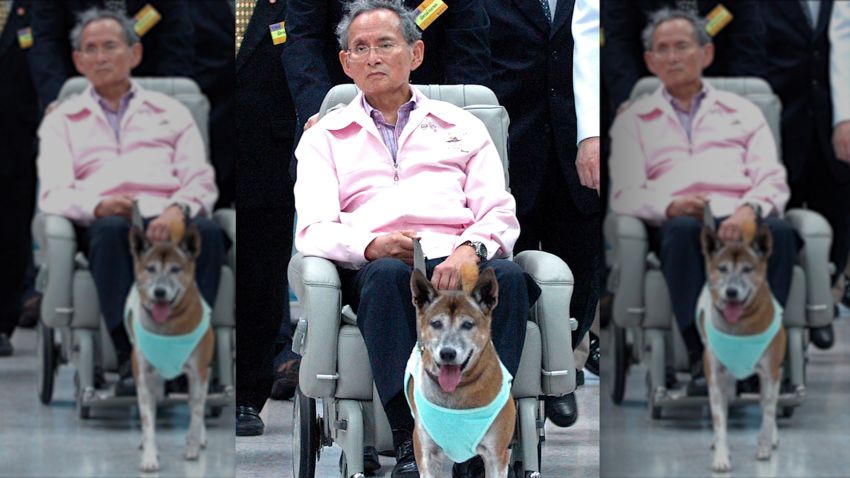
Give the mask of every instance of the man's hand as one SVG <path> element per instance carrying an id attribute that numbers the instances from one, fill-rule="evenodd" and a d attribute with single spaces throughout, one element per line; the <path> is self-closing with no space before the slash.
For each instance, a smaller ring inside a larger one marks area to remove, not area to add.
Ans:
<path id="1" fill-rule="evenodd" d="M 700 195 L 695 195 L 679 197 L 673 200 L 667 208 L 666 213 L 667 217 L 671 218 L 679 216 L 691 216 L 701 220 L 703 219 L 703 214 L 706 200 L 704 195 L 698 194 Z"/>
<path id="2" fill-rule="evenodd" d="M 747 222 L 755 222 L 757 218 L 754 210 L 748 204 L 740 207 L 730 216 L 721 223 L 718 232 L 718 238 L 725 242 L 740 240 L 742 228 L 743 224 Z"/>
<path id="3" fill-rule="evenodd" d="M 184 217 L 183 212 L 180 207 L 173 205 L 166 209 L 163 213 L 151 222 L 149 224 L 147 228 L 146 235 L 149 240 L 153 242 L 170 240 L 170 224 L 174 221 L 183 221 Z"/>
<path id="4" fill-rule="evenodd" d="M 319 119 L 319 115 L 320 114 L 316 113 L 308 119 L 303 128 L 303 131 L 306 131 L 317 123 Z"/>
<path id="5" fill-rule="evenodd" d="M 413 239 L 418 237 L 414 231 L 410 230 L 402 230 L 376 237 L 369 243 L 364 252 L 365 258 L 369 261 L 373 261 L 385 257 L 390 257 L 403 260 L 407 264 L 413 264 Z"/>
<path id="6" fill-rule="evenodd" d="M 103 199 L 96 207 L 94 213 L 95 217 L 98 218 L 111 215 L 121 216 L 130 219 L 132 215 L 133 197 L 130 195 L 124 194 L 122 195 L 109 196 Z"/>
<path id="7" fill-rule="evenodd" d="M 599 168 L 600 148 L 600 138 L 596 136 L 586 138 L 579 143 L 576 164 L 577 171 L 582 185 L 589 188 L 594 189 L 599 193 L 599 184 L 600 172 Z"/>
<path id="8" fill-rule="evenodd" d="M 456 248 L 452 254 L 443 262 L 436 266 L 432 275 L 431 282 L 438 290 L 453 290 L 457 288 L 460 275 L 460 269 L 461 265 L 467 262 L 478 263 L 479 259 L 475 253 L 475 249 L 467 245 L 463 245 Z"/>
<path id="9" fill-rule="evenodd" d="M 834 127 L 834 128 L 832 141 L 836 157 L 838 160 L 850 163 L 850 120 L 844 120 Z"/>

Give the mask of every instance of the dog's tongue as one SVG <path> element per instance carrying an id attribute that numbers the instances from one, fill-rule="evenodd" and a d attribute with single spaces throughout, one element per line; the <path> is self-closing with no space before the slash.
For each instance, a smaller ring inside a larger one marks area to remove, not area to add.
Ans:
<path id="1" fill-rule="evenodd" d="M 459 365 L 442 365 L 440 367 L 438 381 L 443 391 L 448 392 L 454 391 L 460 381 L 461 371 Z"/>
<path id="2" fill-rule="evenodd" d="M 743 304 L 737 303 L 728 302 L 724 308 L 723 315 L 726 321 L 733 324 L 737 322 L 740 318 L 742 314 L 743 308 Z"/>
<path id="3" fill-rule="evenodd" d="M 151 312 L 152 317 L 154 321 L 160 324 L 164 324 L 167 320 L 170 314 L 170 306 L 168 303 L 164 303 L 154 302 Z"/>

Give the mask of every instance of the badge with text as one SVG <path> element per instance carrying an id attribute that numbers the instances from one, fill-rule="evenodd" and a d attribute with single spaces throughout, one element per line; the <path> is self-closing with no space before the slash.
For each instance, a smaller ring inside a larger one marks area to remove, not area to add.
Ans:
<path id="1" fill-rule="evenodd" d="M 18 30 L 17 33 L 18 42 L 21 49 L 27 49 L 33 46 L 33 42 L 32 29 L 29 27 Z"/>
<path id="2" fill-rule="evenodd" d="M 708 22 L 706 26 L 706 30 L 710 36 L 714 37 L 726 26 L 732 21 L 733 15 L 722 4 L 718 4 L 707 16 Z"/>
<path id="3" fill-rule="evenodd" d="M 160 13 L 150 4 L 146 4 L 134 17 L 135 21 L 134 30 L 141 38 L 160 21 L 162 17 Z"/>
<path id="4" fill-rule="evenodd" d="M 416 16 L 415 22 L 421 30 L 425 30 L 429 26 L 441 15 L 446 11 L 448 7 L 443 0 L 425 0 L 413 11 Z"/>
<path id="5" fill-rule="evenodd" d="M 285 43 L 287 39 L 287 36 L 285 28 L 285 22 L 282 22 L 270 25 L 269 26 L 270 31 L 272 39 L 274 45 L 279 45 Z"/>

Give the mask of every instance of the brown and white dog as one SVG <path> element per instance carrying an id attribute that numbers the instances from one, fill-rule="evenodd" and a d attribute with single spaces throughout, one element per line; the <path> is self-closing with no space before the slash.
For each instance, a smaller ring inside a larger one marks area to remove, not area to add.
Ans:
<path id="1" fill-rule="evenodd" d="M 493 268 L 488 268 L 479 277 L 477 265 L 469 263 L 461 268 L 461 290 L 438 291 L 419 270 L 415 270 L 411 280 L 413 301 L 417 311 L 417 324 L 421 366 L 412 373 L 405 389 L 415 418 L 415 428 L 413 436 L 415 456 L 423 477 L 440 477 L 444 451 L 428 432 L 421 416 L 414 392 L 414 384 L 418 387 L 422 397 L 433 405 L 454 410 L 465 410 L 483 407 L 504 396 L 502 384 L 504 372 L 491 339 L 491 315 L 498 302 L 498 285 Z M 506 477 L 509 463 L 509 446 L 514 432 L 516 412 L 513 400 L 508 392 L 506 401 L 476 447 L 473 443 L 474 451 L 483 458 L 487 478 Z M 464 426 L 458 421 L 457 427 Z"/>
<path id="2" fill-rule="evenodd" d="M 725 352 L 726 357 L 721 357 L 720 345 L 716 344 L 717 351 L 713 350 L 711 336 L 706 335 L 707 327 L 713 326 L 715 331 L 734 337 L 762 335 L 767 344 L 760 356 L 753 350 L 751 358 L 746 359 L 743 371 L 738 367 L 736 375 L 740 379 L 749 369 L 748 364 L 755 363 L 754 371 L 759 377 L 762 413 L 762 421 L 756 456 L 758 460 L 769 460 L 773 448 L 778 445 L 778 433 L 776 423 L 776 413 L 781 378 L 780 369 L 786 351 L 786 336 L 781 324 L 781 317 L 775 319 L 775 315 L 782 313 L 772 296 L 767 280 L 767 261 L 772 249 L 772 239 L 768 226 L 762 225 L 756 233 L 755 224 L 750 223 L 743 226 L 743 240 L 725 243 L 719 240 L 713 229 L 705 226 L 702 236 L 703 252 L 705 256 L 710 306 L 703 307 L 698 319 L 705 345 L 704 369 L 708 385 L 712 418 L 715 435 L 713 443 L 714 454 L 712 468 L 717 473 L 731 470 L 727 436 L 727 399 L 734 387 L 732 372 L 735 367 L 728 367 L 720 360 L 725 358 L 727 365 L 736 353 Z M 744 355 L 742 346 L 737 354 Z M 778 330 L 774 320 L 779 321 Z"/>
<path id="3" fill-rule="evenodd" d="M 136 282 L 133 286 L 138 297 L 138 307 L 129 310 L 127 320 L 128 330 L 134 340 L 132 367 L 136 385 L 143 437 L 140 446 L 143 451 L 140 467 L 144 471 L 155 471 L 160 469 L 155 442 L 155 429 L 157 398 L 155 393 L 157 370 L 140 349 L 133 327 L 140 325 L 147 332 L 161 336 L 185 336 L 195 331 L 202 322 L 204 307 L 195 279 L 195 263 L 200 250 L 200 236 L 194 225 L 189 226 L 184 238 L 182 221 L 171 225 L 171 241 L 151 243 L 137 224 L 131 228 L 130 239 Z M 183 364 L 182 370 L 188 378 L 189 386 L 190 425 L 186 440 L 185 459 L 190 460 L 198 459 L 201 448 L 206 445 L 206 433 L 204 420 L 205 404 L 208 386 L 208 373 L 214 350 L 214 333 L 209 325 Z M 135 317 L 132 310 L 138 311 Z"/>

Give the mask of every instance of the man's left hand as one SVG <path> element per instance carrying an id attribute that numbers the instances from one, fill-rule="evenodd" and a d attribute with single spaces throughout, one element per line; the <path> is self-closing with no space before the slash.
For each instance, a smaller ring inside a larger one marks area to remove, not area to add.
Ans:
<path id="1" fill-rule="evenodd" d="M 600 171 L 599 159 L 600 157 L 600 138 L 597 136 L 586 138 L 579 143 L 576 164 L 577 171 L 582 185 L 589 188 L 594 189 L 599 193 Z"/>
<path id="2" fill-rule="evenodd" d="M 170 224 L 174 221 L 184 221 L 183 212 L 179 206 L 170 206 L 159 216 L 151 222 L 148 226 L 146 233 L 148 239 L 153 242 L 170 240 Z"/>
<path id="3" fill-rule="evenodd" d="M 757 219 L 755 212 L 750 206 L 745 205 L 740 207 L 730 216 L 721 223 L 718 232 L 718 238 L 725 242 L 740 240 L 741 238 L 742 225 L 747 222 L 755 222 Z"/>
<path id="4" fill-rule="evenodd" d="M 457 288 L 460 275 L 460 268 L 462 264 L 469 262 L 476 264 L 480 261 L 473 248 L 467 245 L 463 245 L 456 248 L 452 254 L 443 262 L 436 266 L 432 275 L 431 282 L 438 290 L 453 290 Z"/>

